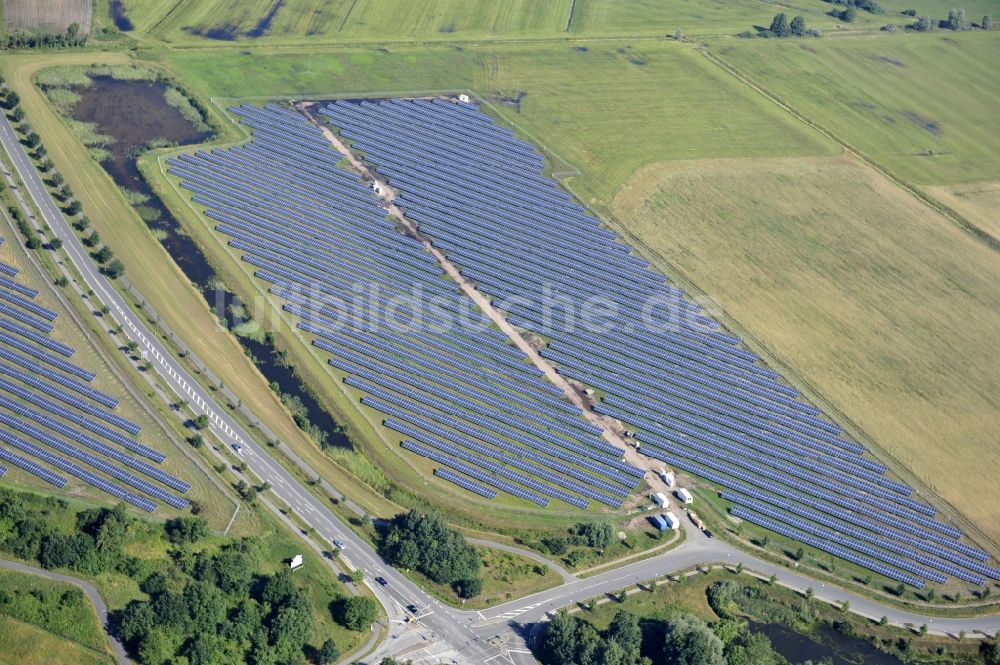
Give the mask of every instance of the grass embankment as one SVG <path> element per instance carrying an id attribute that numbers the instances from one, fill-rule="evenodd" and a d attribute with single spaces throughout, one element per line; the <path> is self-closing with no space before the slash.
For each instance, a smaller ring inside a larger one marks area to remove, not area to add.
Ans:
<path id="1" fill-rule="evenodd" d="M 0 615 L 32 626 L 47 634 L 48 639 L 68 642 L 67 646 L 88 652 L 96 662 L 103 662 L 111 653 L 107 638 L 90 601 L 79 588 L 71 584 L 49 580 L 31 575 L 0 569 Z M 0 652 L 9 653 L 6 649 L 0 648 Z M 77 662 L 68 660 L 61 662 Z"/>
<path id="2" fill-rule="evenodd" d="M 902 35 L 895 37 L 856 37 L 832 40 L 812 40 L 805 49 L 801 43 L 775 43 L 737 42 L 712 51 L 799 111 L 907 181 L 923 185 L 966 183 L 1000 179 L 1000 134 L 996 130 L 995 100 L 1000 93 L 1000 80 L 993 65 L 1000 59 L 1000 36 L 996 33 L 942 31 L 928 35 Z"/>
<path id="3" fill-rule="evenodd" d="M 47 665 L 54 662 L 69 663 L 76 665 L 112 665 L 115 661 L 111 656 L 96 652 L 78 643 L 58 636 L 32 625 L 4 615 L 0 617 L 0 665 Z"/>
<path id="4" fill-rule="evenodd" d="M 794 379 L 819 394 L 862 433 L 978 526 L 996 543 L 1000 532 L 992 511 L 1000 497 L 1000 490 L 984 460 L 999 455 L 1000 361 L 992 351 L 1000 345 L 1000 272 L 993 252 L 869 168 L 846 158 L 820 160 L 695 162 L 654 165 L 639 172 L 620 192 L 612 206 L 613 214 L 659 258 L 665 271 L 683 274 L 702 289 L 757 343 L 794 372 Z M 955 517 L 944 507 L 944 519 Z"/>

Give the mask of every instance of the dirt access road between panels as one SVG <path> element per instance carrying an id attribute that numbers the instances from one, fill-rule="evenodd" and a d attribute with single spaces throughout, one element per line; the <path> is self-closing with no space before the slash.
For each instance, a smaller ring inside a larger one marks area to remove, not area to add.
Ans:
<path id="1" fill-rule="evenodd" d="M 384 201 L 391 215 L 414 236 L 418 238 L 460 288 L 530 360 L 546 377 L 549 381 L 561 389 L 568 400 L 582 410 L 585 418 L 600 428 L 605 439 L 622 450 L 622 455 L 629 463 L 646 470 L 659 465 L 654 460 L 642 458 L 633 447 L 628 445 L 611 425 L 610 420 L 591 410 L 577 390 L 549 364 L 511 324 L 494 308 L 490 299 L 475 288 L 474 284 L 464 277 L 457 268 L 417 227 L 393 202 L 397 194 L 384 180 L 373 172 L 349 150 L 347 146 L 325 125 L 316 121 L 307 110 L 315 103 L 302 103 L 297 105 L 299 111 L 305 111 L 308 118 L 323 131 L 324 135 L 340 153 L 346 156 L 353 168 L 369 180 L 377 183 L 381 189 L 381 195 L 372 194 Z"/>

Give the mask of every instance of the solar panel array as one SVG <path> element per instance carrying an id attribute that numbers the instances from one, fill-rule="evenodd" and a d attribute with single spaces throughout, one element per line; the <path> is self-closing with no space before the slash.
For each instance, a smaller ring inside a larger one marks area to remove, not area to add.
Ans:
<path id="1" fill-rule="evenodd" d="M 910 585 L 944 581 L 944 573 L 975 584 L 1000 577 L 982 551 L 960 542 L 961 532 L 937 518 L 937 511 L 903 483 L 885 476 L 886 467 L 872 458 L 778 375 L 644 260 L 543 174 L 542 155 L 473 105 L 437 100 L 336 101 L 319 112 L 399 193 L 395 201 L 444 254 L 518 326 L 538 334 L 548 343 L 541 353 L 565 376 L 602 392 L 594 409 L 636 431 L 643 452 L 719 484 L 734 503 L 732 514 Z M 614 316 L 589 326 L 578 314 L 598 297 L 598 304 L 615 307 Z"/>
<path id="2" fill-rule="evenodd" d="M 65 359 L 75 356 L 75 348 L 48 337 L 58 314 L 36 302 L 37 290 L 15 281 L 18 270 L 0 263 L 0 297 L 0 460 L 60 488 L 68 483 L 67 474 L 146 511 L 152 512 L 160 501 L 179 509 L 187 508 L 189 501 L 181 496 L 190 489 L 190 485 L 157 467 L 165 458 L 163 454 L 135 440 L 141 426 L 113 412 L 119 401 L 89 385 L 95 375 Z M 0 476 L 7 470 L 0 466 Z"/>
<path id="3" fill-rule="evenodd" d="M 480 488 L 495 488 L 535 506 L 547 506 L 551 498 L 584 509 L 594 500 L 617 509 L 644 474 L 622 460 L 623 452 L 602 438 L 602 430 L 586 420 L 515 346 L 443 275 L 443 269 L 420 242 L 398 231 L 384 208 L 356 174 L 337 165 L 344 157 L 333 149 L 328 139 L 301 115 L 272 105 L 262 108 L 242 106 L 231 109 L 253 132 L 253 140 L 240 147 L 199 152 L 168 160 L 169 167 L 241 257 L 297 321 L 298 328 L 314 337 L 313 346 L 329 355 L 329 364 L 344 374 L 346 383 L 364 393 L 363 403 L 382 413 L 400 435 L 402 449 L 440 464 L 437 475 L 485 497 Z"/>

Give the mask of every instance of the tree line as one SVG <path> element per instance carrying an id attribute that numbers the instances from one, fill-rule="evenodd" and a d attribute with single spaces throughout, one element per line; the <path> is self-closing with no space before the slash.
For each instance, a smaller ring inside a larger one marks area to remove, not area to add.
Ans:
<path id="1" fill-rule="evenodd" d="M 917 17 L 916 21 L 905 27 L 909 30 L 920 32 L 929 32 L 935 28 L 956 31 L 963 31 L 975 27 L 987 31 L 992 29 L 992 20 L 990 15 L 984 15 L 979 24 L 970 24 L 965 9 L 957 8 L 949 10 L 947 17 L 935 22 L 928 16 L 924 15 Z M 916 17 L 916 11 L 911 9 L 903 12 L 904 15 Z"/>
<path id="2" fill-rule="evenodd" d="M 90 220 L 82 214 L 83 208 L 72 189 L 50 159 L 40 136 L 26 120 L 19 94 L 6 86 L 6 80 L 0 74 L 0 104 L 6 112 L 27 151 L 41 174 L 53 197 L 59 201 L 63 213 L 72 220 L 73 225 L 82 235 L 89 230 Z M 125 267 L 121 260 L 116 258 L 111 248 L 100 244 L 100 237 L 95 229 L 82 236 L 82 242 L 88 247 L 93 249 L 91 256 L 103 274 L 113 280 L 124 275 Z M 22 211 L 14 205 L 9 208 L 29 249 L 40 249 L 43 245 L 35 229 L 29 224 Z M 54 236 L 44 246 L 53 252 L 62 248 L 62 240 Z"/>
<path id="3" fill-rule="evenodd" d="M 820 31 L 813 29 L 809 29 L 803 16 L 797 14 L 790 21 L 785 13 L 781 12 L 774 16 L 768 29 L 758 29 L 756 33 L 749 31 L 740 32 L 737 36 L 741 38 L 776 38 L 780 39 L 794 37 L 804 37 L 808 36 L 821 37 Z"/>
<path id="4" fill-rule="evenodd" d="M 936 28 L 960 31 L 976 27 L 985 30 L 992 30 L 992 20 L 990 15 L 985 15 L 979 24 L 970 24 L 964 9 L 953 9 L 949 11 L 947 18 L 935 22 L 928 16 L 917 17 L 917 11 L 909 8 L 901 13 L 905 16 L 916 17 L 914 22 L 906 26 L 907 31 L 926 32 Z M 738 34 L 739 38 L 784 38 L 810 36 L 818 37 L 822 36 L 820 31 L 807 28 L 804 16 L 798 15 L 789 20 L 784 12 L 775 15 L 769 27 L 765 28 L 758 27 L 757 32 L 745 31 Z M 825 0 L 839 7 L 831 10 L 827 14 L 848 23 L 856 21 L 858 9 L 873 14 L 884 14 L 885 10 L 874 0 Z M 894 32 L 897 25 L 889 24 L 880 28 L 886 32 Z"/>
<path id="5" fill-rule="evenodd" d="M 79 34 L 80 24 L 75 22 L 69 25 L 65 33 L 53 33 L 17 31 L 7 35 L 0 41 L 0 48 L 11 49 L 40 48 L 69 47 L 82 47 L 87 45 L 87 36 Z"/>

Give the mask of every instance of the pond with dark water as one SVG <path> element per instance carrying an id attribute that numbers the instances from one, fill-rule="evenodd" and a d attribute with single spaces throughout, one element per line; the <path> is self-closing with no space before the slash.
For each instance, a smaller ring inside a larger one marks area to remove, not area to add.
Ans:
<path id="1" fill-rule="evenodd" d="M 902 661 L 891 655 L 881 652 L 864 639 L 846 637 L 829 625 L 823 624 L 818 631 L 819 642 L 783 624 L 767 624 L 750 622 L 749 626 L 752 631 L 762 633 L 769 638 L 774 649 L 793 664 L 802 663 L 809 660 L 817 664 L 825 658 L 834 665 L 903 665 Z"/>
<path id="2" fill-rule="evenodd" d="M 105 76 L 94 76 L 92 85 L 73 89 L 81 97 L 72 110 L 73 119 L 96 124 L 96 132 L 113 137 L 114 141 L 106 147 L 111 156 L 101 163 L 119 187 L 139 194 L 148 200 L 137 207 L 149 227 L 156 232 L 158 239 L 187 278 L 199 288 L 211 308 L 231 327 L 234 322 L 232 305 L 239 305 L 238 298 L 229 292 L 218 293 L 213 289 L 215 273 L 198 245 L 189 237 L 139 172 L 136 162 L 139 153 L 154 141 L 163 140 L 181 145 L 198 144 L 210 138 L 211 132 L 201 131 L 175 108 L 166 103 L 165 94 L 168 87 L 165 82 L 144 80 L 134 81 L 118 80 Z M 278 385 L 282 393 L 297 397 L 303 404 L 309 421 L 327 435 L 327 445 L 351 446 L 334 420 L 303 385 L 299 377 L 286 365 L 272 344 L 240 336 L 236 336 L 267 380 Z"/>

